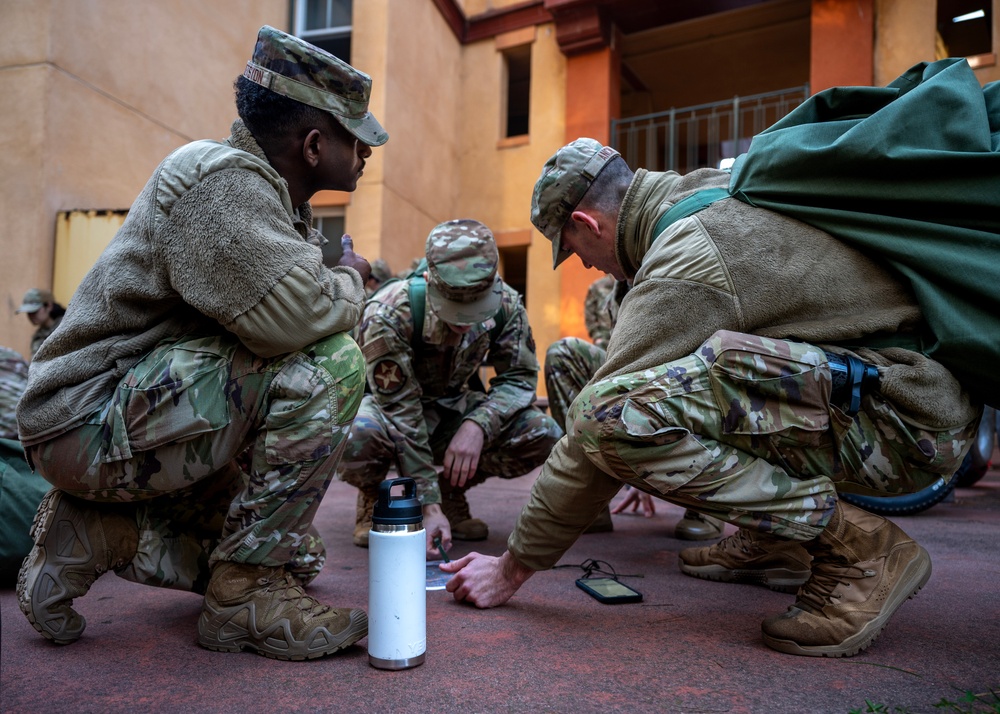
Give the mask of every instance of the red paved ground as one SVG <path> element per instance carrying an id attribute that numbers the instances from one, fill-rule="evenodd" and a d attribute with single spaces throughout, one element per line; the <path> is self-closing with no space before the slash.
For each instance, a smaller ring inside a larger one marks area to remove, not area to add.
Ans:
<path id="1" fill-rule="evenodd" d="M 687 544 L 669 537 L 681 509 L 662 503 L 655 519 L 616 515 L 614 533 L 583 536 L 561 562 L 575 565 L 590 557 L 609 561 L 621 573 L 645 575 L 628 581 L 646 596 L 640 605 L 602 606 L 573 586 L 579 570 L 559 569 L 537 574 L 506 607 L 486 612 L 454 603 L 446 592 L 428 592 L 428 649 L 426 665 L 402 672 L 379 671 L 368 665 L 364 640 L 341 655 L 305 663 L 277 662 L 250 654 L 221 654 L 200 649 L 194 642 L 200 597 L 138 586 L 109 575 L 98 581 L 79 607 L 90 623 L 82 640 L 62 648 L 44 641 L 21 616 L 12 590 L 0 590 L 0 711 L 5 712 L 462 712 L 844 712 L 866 709 L 865 700 L 914 712 L 930 712 L 943 697 L 957 702 L 966 690 L 983 695 L 1000 686 L 1000 472 L 993 470 L 974 488 L 958 490 L 955 501 L 896 521 L 927 548 L 934 560 L 934 575 L 918 597 L 904 604 L 871 649 L 852 659 L 799 658 L 773 652 L 762 644 L 758 628 L 764 616 L 783 610 L 793 597 L 752 586 L 719 584 L 682 576 L 677 567 L 677 552 Z M 350 545 L 355 491 L 336 482 L 321 509 L 318 523 L 331 551 L 327 567 L 312 589 L 317 596 L 338 604 L 367 605 L 367 551 Z M 488 521 L 493 535 L 477 549 L 498 555 L 534 476 L 504 482 L 494 480 L 469 492 L 474 513 Z M 470 551 L 468 544 L 458 544 L 452 555 Z"/>

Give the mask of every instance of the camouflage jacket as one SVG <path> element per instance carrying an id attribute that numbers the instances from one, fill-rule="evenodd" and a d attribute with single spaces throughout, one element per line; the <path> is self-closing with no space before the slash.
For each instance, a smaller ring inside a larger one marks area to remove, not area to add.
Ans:
<path id="1" fill-rule="evenodd" d="M 493 440 L 511 416 L 535 401 L 539 366 L 527 315 L 518 293 L 504 283 L 501 307 L 503 329 L 493 339 L 492 333 L 499 316 L 474 326 L 464 335 L 456 334 L 437 318 L 426 297 L 422 336 L 415 341 L 409 298 L 409 280 L 401 280 L 387 286 L 368 301 L 362 319 L 359 341 L 367 360 L 367 380 L 375 402 L 392 424 L 400 439 L 398 465 L 399 475 L 416 478 L 419 496 L 437 481 L 429 439 L 436 424 L 436 416 L 424 410 L 430 407 L 461 413 L 484 429 L 486 446 Z M 484 364 L 496 371 L 485 397 L 470 388 L 470 382 Z"/>
<path id="2" fill-rule="evenodd" d="M 0 439 L 18 439 L 16 416 L 16 407 L 27 383 L 28 365 L 18 352 L 5 347 L 0 347 Z"/>
<path id="3" fill-rule="evenodd" d="M 122 227 L 85 277 L 68 306 L 59 329 L 45 341 L 32 362 L 27 389 L 18 407 L 19 432 L 26 446 L 66 432 L 101 406 L 128 370 L 163 339 L 232 332 L 255 354 L 268 358 L 293 352 L 333 333 L 351 329 L 360 317 L 365 295 L 359 272 L 347 267 L 325 268 L 319 246 L 322 238 L 312 227 L 310 204 L 293 207 L 286 181 L 278 174 L 243 123 L 237 119 L 226 142 L 197 141 L 177 149 L 159 165 L 132 206 Z"/>
<path id="4" fill-rule="evenodd" d="M 616 280 L 610 275 L 604 275 L 589 286 L 585 299 L 584 308 L 584 320 L 591 341 L 597 346 L 606 348 L 614 325 L 614 318 L 609 300 L 614 290 Z"/>
<path id="5" fill-rule="evenodd" d="M 691 354 L 718 329 L 778 338 L 792 338 L 819 345 L 846 343 L 867 335 L 913 331 L 921 327 L 922 316 L 908 284 L 881 264 L 826 233 L 794 219 L 728 198 L 653 235 L 653 226 L 666 209 L 697 189 L 728 186 L 729 173 L 705 168 L 683 176 L 673 172 L 651 173 L 639 168 L 623 200 L 617 226 L 616 257 L 633 286 L 622 302 L 605 362 L 591 381 L 642 371 Z M 570 436 L 559 441 L 546 461 L 508 541 L 509 550 L 520 563 L 537 570 L 552 566 L 621 487 L 621 482 L 597 468 Z M 878 351 L 856 350 L 860 358 L 879 365 L 881 395 L 904 417 L 927 428 L 943 430 L 976 421 L 980 410 L 945 367 L 915 352 L 896 348 Z"/>

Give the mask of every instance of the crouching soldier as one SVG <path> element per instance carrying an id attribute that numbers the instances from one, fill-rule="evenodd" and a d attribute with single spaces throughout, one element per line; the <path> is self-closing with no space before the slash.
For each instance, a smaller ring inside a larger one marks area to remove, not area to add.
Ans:
<path id="1" fill-rule="evenodd" d="M 301 588 L 322 566 L 323 546 L 311 524 L 342 452 L 363 392 L 363 357 L 348 332 L 360 318 L 369 266 L 345 235 L 339 266 L 325 268 L 308 201 L 320 189 L 354 190 L 371 150 L 389 138 L 367 108 L 372 80 L 334 56 L 266 25 L 260 30 L 252 59 L 236 84 L 237 119 L 227 141 L 196 141 L 178 149 L 161 163 L 133 205 L 123 226 L 82 282 L 61 323 L 36 354 L 17 414 L 20 436 L 30 463 L 54 487 L 42 501 L 32 531 L 35 544 L 20 570 L 17 592 L 20 608 L 38 632 L 60 645 L 75 642 L 84 631 L 85 619 L 72 605 L 108 569 L 139 583 L 205 593 L 198 629 L 198 644 L 216 651 L 250 650 L 276 659 L 299 660 L 333 654 L 367 635 L 367 615 L 361 608 L 332 608 L 307 595 Z"/>
<path id="2" fill-rule="evenodd" d="M 434 227 L 426 242 L 426 272 L 389 284 L 369 299 L 363 315 L 359 341 L 366 358 L 369 389 L 353 426 L 339 476 L 359 489 L 354 544 L 366 548 L 378 486 L 393 465 L 400 476 L 415 478 L 429 541 L 439 535 L 447 548 L 452 540 L 482 540 L 488 537 L 488 525 L 471 516 L 465 492 L 490 477 L 516 478 L 542 464 L 562 432 L 554 420 L 533 406 L 536 394 L 538 366 L 533 338 L 519 294 L 497 276 L 498 251 L 491 231 L 475 220 L 453 220 Z M 496 370 L 487 390 L 483 388 L 478 375 L 484 363 Z"/>

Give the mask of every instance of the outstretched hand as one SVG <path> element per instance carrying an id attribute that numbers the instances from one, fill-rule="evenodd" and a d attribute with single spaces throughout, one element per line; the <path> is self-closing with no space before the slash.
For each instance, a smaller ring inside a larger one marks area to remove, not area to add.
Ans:
<path id="1" fill-rule="evenodd" d="M 452 593 L 456 601 L 466 601 L 480 608 L 491 608 L 504 604 L 534 572 L 519 563 L 507 551 L 499 558 L 472 552 L 462 558 L 439 566 L 442 571 L 455 574 L 446 584 L 446 590 Z"/>
<path id="2" fill-rule="evenodd" d="M 342 253 L 337 265 L 353 268 L 361 275 L 363 285 L 367 283 L 371 274 L 371 267 L 368 261 L 363 257 L 354 252 L 353 241 L 350 235 L 344 234 L 341 239 Z"/>
<path id="3" fill-rule="evenodd" d="M 652 497 L 648 494 L 635 488 L 631 488 L 626 496 L 611 512 L 612 514 L 624 513 L 630 505 L 632 514 L 641 509 L 642 515 L 647 518 L 651 518 L 655 513 L 655 507 Z"/>

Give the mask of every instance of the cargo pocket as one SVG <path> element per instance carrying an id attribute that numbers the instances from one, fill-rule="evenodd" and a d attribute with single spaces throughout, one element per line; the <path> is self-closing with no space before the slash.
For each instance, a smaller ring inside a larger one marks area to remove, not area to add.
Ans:
<path id="1" fill-rule="evenodd" d="M 199 347 L 199 339 L 189 342 L 154 351 L 129 371 L 116 391 L 105 418 L 104 461 L 110 462 L 131 458 L 134 452 L 147 451 L 163 445 L 180 443 L 230 425 L 230 415 L 227 390 L 230 367 L 229 355 L 214 349 Z"/>
<path id="2" fill-rule="evenodd" d="M 298 352 L 288 357 L 270 386 L 267 413 L 265 421 L 265 458 L 270 465 L 277 465 L 313 461 L 329 456 L 333 452 L 334 431 L 338 416 L 338 405 L 335 399 L 336 382 L 329 373 L 307 360 Z"/>
<path id="3" fill-rule="evenodd" d="M 613 425 L 609 439 L 602 439 L 607 446 L 602 446 L 605 460 L 623 480 L 630 480 L 629 476 L 639 479 L 664 495 L 682 487 L 705 470 L 712 462 L 713 456 L 688 429 L 676 425 L 667 415 L 656 408 L 656 404 L 647 404 L 628 399 L 624 404 L 619 418 Z"/>
<path id="4" fill-rule="evenodd" d="M 721 434 L 766 437 L 779 446 L 815 446 L 819 437 L 829 429 L 829 380 L 815 365 L 772 355 L 732 350 L 721 354 L 710 370 L 711 388 L 722 418 Z"/>

